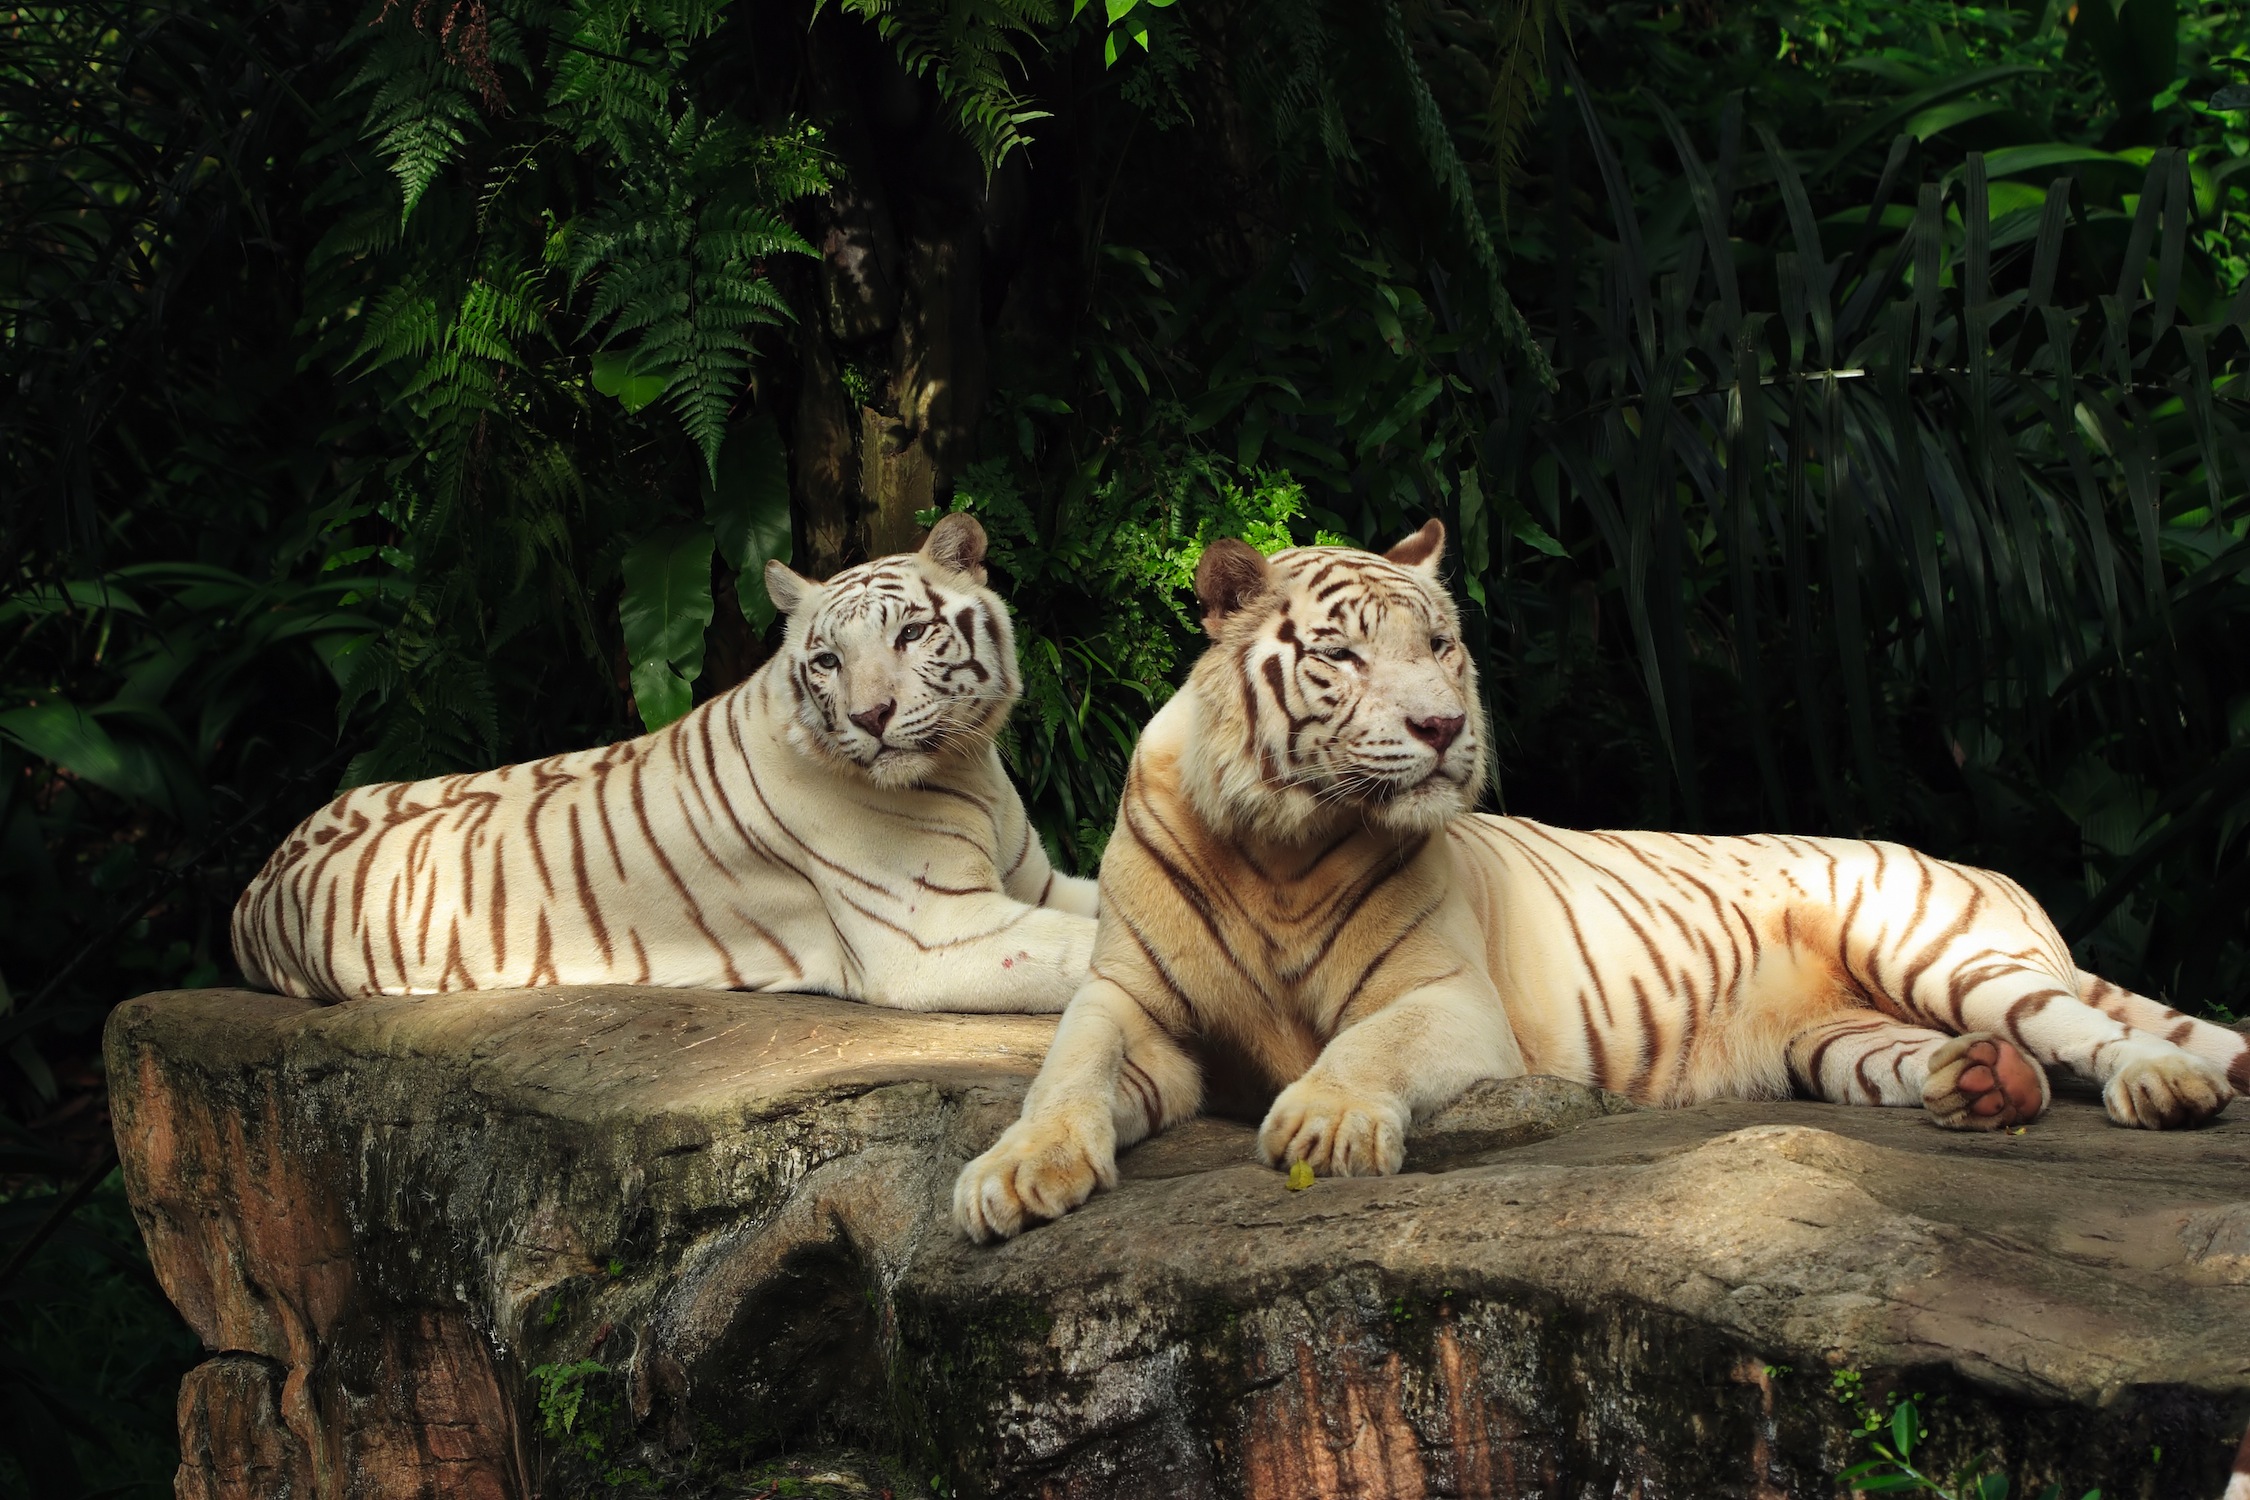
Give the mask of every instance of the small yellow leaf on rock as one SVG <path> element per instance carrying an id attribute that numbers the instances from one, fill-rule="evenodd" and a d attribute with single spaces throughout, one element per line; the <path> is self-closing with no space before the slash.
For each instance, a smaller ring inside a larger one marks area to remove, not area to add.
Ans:
<path id="1" fill-rule="evenodd" d="M 1314 1171 L 1308 1162 L 1300 1161 L 1292 1165 L 1288 1174 L 1286 1186 L 1291 1191 L 1301 1191 L 1312 1187 L 1316 1181 Z"/>

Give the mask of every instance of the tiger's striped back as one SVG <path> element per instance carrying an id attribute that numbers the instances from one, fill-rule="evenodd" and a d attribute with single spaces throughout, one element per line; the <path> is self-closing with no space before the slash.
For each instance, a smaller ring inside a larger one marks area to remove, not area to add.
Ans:
<path id="1" fill-rule="evenodd" d="M 807 991 L 924 1009 L 1057 1010 L 1085 972 L 1096 898 L 1091 884 L 1054 873 L 991 743 L 1020 687 L 1004 605 L 982 585 L 982 530 L 965 516 L 940 526 L 922 552 L 881 559 L 818 585 L 781 569 L 768 582 L 790 620 L 783 648 L 750 679 L 655 734 L 483 773 L 356 788 L 305 820 L 275 852 L 237 904 L 232 925 L 237 959 L 250 982 L 321 999 L 585 983 Z"/>

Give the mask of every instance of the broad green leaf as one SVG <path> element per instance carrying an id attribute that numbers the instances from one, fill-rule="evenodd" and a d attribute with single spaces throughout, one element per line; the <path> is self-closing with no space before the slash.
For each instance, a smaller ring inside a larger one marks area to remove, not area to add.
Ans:
<path id="1" fill-rule="evenodd" d="M 714 615 L 710 580 L 713 540 L 709 527 L 699 524 L 669 526 L 643 539 L 627 552 L 622 563 L 625 588 L 618 607 L 640 715 L 651 731 L 684 715 L 689 704 L 688 686 L 701 673 L 705 631 Z M 644 679 L 652 696 L 642 698 Z"/>
<path id="2" fill-rule="evenodd" d="M 141 606 L 120 587 L 97 580 L 69 580 L 60 586 L 33 584 L 14 593 L 0 606 L 0 622 L 26 617 L 38 617 L 82 611 L 113 610 L 136 616 L 145 614 Z"/>
<path id="3" fill-rule="evenodd" d="M 1106 17 L 1109 24 L 1113 26 L 1135 9 L 1140 0 L 1105 0 Z"/>
<path id="4" fill-rule="evenodd" d="M 1812 176 L 1822 178 L 1865 145 L 1892 131 L 1901 123 L 1942 102 L 2026 74 L 2038 73 L 2040 69 L 2024 64 L 2009 64 L 1973 70 L 1942 81 L 1878 112 L 1858 125 L 1828 152 Z M 1591 101 L 1582 101 L 1581 110 L 1591 110 Z"/>
<path id="5" fill-rule="evenodd" d="M 2026 183 L 1994 182 L 1988 186 L 1988 219 L 1995 224 L 2014 213 L 2027 213 L 2044 207 L 2048 194 L 2046 189 Z M 2034 222 L 2031 232 L 2022 237 L 2029 239 L 2035 235 L 2037 227 Z M 1993 248 L 2000 248 L 1999 240 L 1995 238 Z"/>
<path id="6" fill-rule="evenodd" d="M 718 555 L 735 571 L 738 601 L 752 629 L 763 632 L 776 613 L 764 586 L 764 566 L 768 560 L 790 561 L 792 553 L 790 494 L 787 455 L 773 417 L 763 413 L 732 431 L 721 447 L 715 476 L 705 482 L 705 507 Z"/>
<path id="7" fill-rule="evenodd" d="M 1976 1500 L 2007 1500 L 2011 1482 L 2006 1474 L 1997 1471 L 1984 1474 L 1977 1483 Z"/>
<path id="8" fill-rule="evenodd" d="M 1918 140 L 1925 140 L 1957 125 L 2006 111 L 2009 106 L 1999 101 L 1967 99 L 1955 99 L 1919 113 L 1906 122 L 1904 130 Z"/>
<path id="9" fill-rule="evenodd" d="M 1457 544 L 1459 556 L 1470 577 L 1480 576 L 1489 567 L 1489 523 L 1480 475 L 1472 465 L 1461 472 L 1459 486 L 1459 508 L 1460 534 Z"/>
<path id="10" fill-rule="evenodd" d="M 1538 520 L 1520 508 L 1513 508 L 1510 517 L 1510 531 L 1515 538 L 1543 554 L 1554 557 L 1567 556 L 1567 549 L 1542 526 Z"/>
<path id="11" fill-rule="evenodd" d="M 1987 175 L 1996 178 L 2053 166 L 2092 162 L 2126 162 L 2126 158 L 2097 148 L 2059 143 L 2042 143 L 2032 145 L 2002 148 L 1985 154 Z"/>
<path id="12" fill-rule="evenodd" d="M 139 782 L 118 745 L 94 716 L 76 704 L 53 702 L 0 713 L 0 733 L 40 758 L 51 761 L 79 777 L 121 795 L 142 799 L 149 789 Z"/>
<path id="13" fill-rule="evenodd" d="M 1911 1459 L 1918 1426 L 1918 1412 L 1913 1401 L 1904 1401 L 1894 1407 L 1890 1422 L 1892 1436 L 1898 1452 L 1903 1459 Z"/>
<path id="14" fill-rule="evenodd" d="M 654 731 L 683 717 L 692 705 L 692 686 L 666 663 L 634 664 L 630 678 L 636 708 L 648 730 Z"/>
<path id="15" fill-rule="evenodd" d="M 123 797 L 173 814 L 193 824 L 201 821 L 208 807 L 197 774 L 178 744 L 177 731 L 163 714 L 153 709 L 104 710 L 105 715 L 131 730 L 156 731 L 155 740 L 142 731 L 116 736 L 95 713 L 68 702 L 53 702 L 0 713 L 0 735 L 88 782 Z"/>
<path id="16" fill-rule="evenodd" d="M 638 412 L 663 395 L 668 380 L 662 375 L 637 374 L 632 371 L 632 355 L 623 351 L 602 351 L 592 357 L 592 381 L 597 393 L 617 399 L 628 413 Z"/>

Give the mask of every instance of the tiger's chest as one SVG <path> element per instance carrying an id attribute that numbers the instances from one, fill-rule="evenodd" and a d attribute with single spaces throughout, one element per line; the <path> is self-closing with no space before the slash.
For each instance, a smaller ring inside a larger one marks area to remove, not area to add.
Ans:
<path id="1" fill-rule="evenodd" d="M 1445 902 L 1451 857 L 1440 839 L 1401 843 L 1354 832 L 1306 846 L 1270 847 L 1219 836 L 1175 807 L 1129 797 L 1104 867 L 1104 901 L 1118 910 L 1119 958 L 1149 966 L 1179 998 L 1187 1029 L 1254 1054 L 1251 1072 L 1272 1071 L 1284 1081 L 1303 1069 L 1283 1060 L 1312 1054 L 1357 1012 L 1378 1008 L 1448 963 L 1434 915 Z"/>

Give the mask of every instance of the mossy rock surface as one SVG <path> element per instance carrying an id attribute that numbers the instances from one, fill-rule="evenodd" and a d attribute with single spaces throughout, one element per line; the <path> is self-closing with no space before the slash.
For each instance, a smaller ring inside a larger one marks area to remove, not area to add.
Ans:
<path id="1" fill-rule="evenodd" d="M 1044 1018 L 907 1015 L 827 1000 L 616 988 L 314 1004 L 230 990 L 147 995 L 114 1013 L 106 1044 L 126 1179 L 163 1285 L 213 1352 L 182 1390 L 182 1497 L 548 1497 L 591 1495 L 1327 1496 L 1824 1497 L 1862 1450 L 1832 1375 L 1920 1392 L 1939 1459 L 1989 1452 L 2025 1495 L 2053 1480 L 2119 1497 L 2215 1497 L 2250 1408 L 2250 1111 L 2182 1135 L 2121 1131 L 2073 1094 L 2024 1135 L 1952 1136 L 1910 1113 L 1779 1102 L 1655 1112 L 1552 1078 L 1486 1085 L 1416 1133 L 1405 1175 L 1291 1189 L 1254 1160 L 1248 1123 L 1203 1119 L 1127 1154 L 1120 1189 L 1001 1248 L 970 1247 L 949 1226 L 952 1176 L 1011 1119 L 1054 1025 Z"/>

